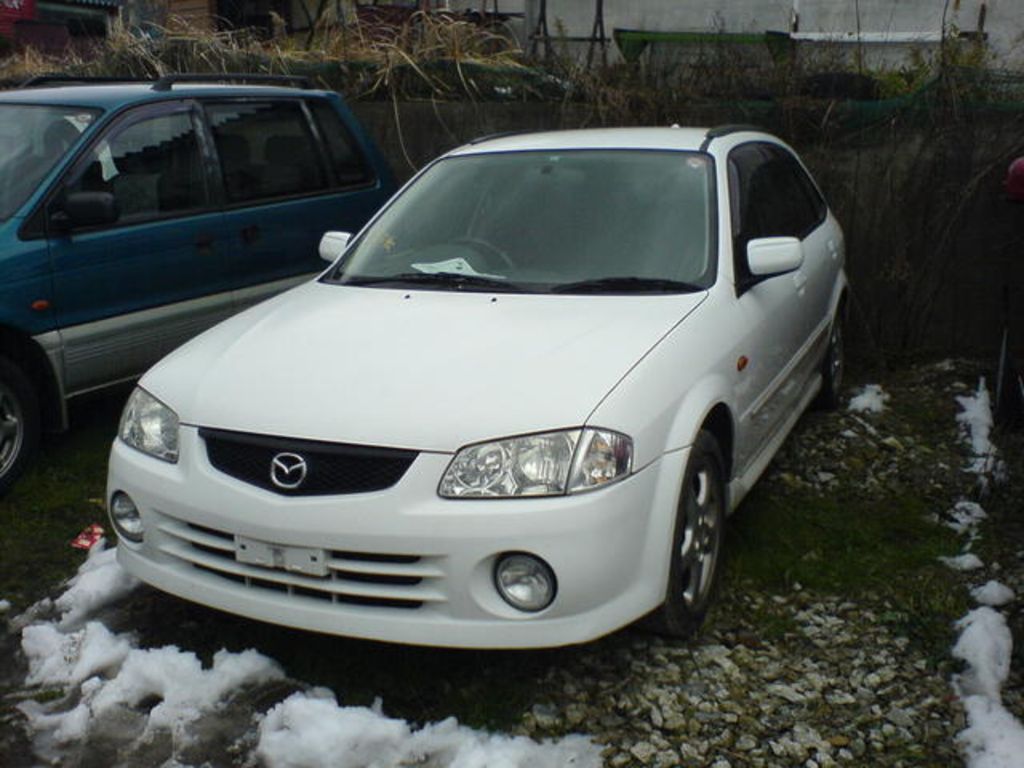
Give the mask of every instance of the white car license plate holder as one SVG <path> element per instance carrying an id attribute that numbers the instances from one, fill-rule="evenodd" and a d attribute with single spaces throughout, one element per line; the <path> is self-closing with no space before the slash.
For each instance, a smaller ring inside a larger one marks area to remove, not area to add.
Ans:
<path id="1" fill-rule="evenodd" d="M 235 535 L 235 557 L 237 562 L 264 567 L 284 570 L 289 572 L 312 576 L 323 577 L 329 574 L 326 549 L 278 545 Z"/>

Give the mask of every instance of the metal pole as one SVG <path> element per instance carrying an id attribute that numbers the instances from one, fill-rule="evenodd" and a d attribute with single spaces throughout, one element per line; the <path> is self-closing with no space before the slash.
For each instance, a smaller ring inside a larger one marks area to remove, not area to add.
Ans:
<path id="1" fill-rule="evenodd" d="M 607 52 L 605 42 L 605 30 L 603 12 L 603 8 L 604 0 L 595 0 L 595 16 L 588 49 L 587 62 L 587 68 L 589 69 L 592 63 L 595 42 L 601 46 L 602 65 L 607 65 Z"/>
<path id="2" fill-rule="evenodd" d="M 532 54 L 534 49 L 532 38 L 533 32 L 535 28 L 537 17 L 537 0 L 524 0 L 523 36 L 522 45 L 523 50 Z"/>

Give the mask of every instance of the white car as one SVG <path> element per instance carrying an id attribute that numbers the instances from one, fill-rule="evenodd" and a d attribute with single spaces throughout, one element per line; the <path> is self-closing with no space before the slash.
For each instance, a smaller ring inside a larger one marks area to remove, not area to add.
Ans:
<path id="1" fill-rule="evenodd" d="M 126 407 L 111 455 L 107 495 L 121 565 L 144 581 L 188 600 L 268 622 L 347 636 L 425 645 L 494 648 L 557 646 L 591 640 L 648 615 L 666 632 L 684 636 L 699 627 L 715 589 L 725 523 L 813 399 L 834 404 L 842 372 L 842 319 L 846 286 L 843 235 L 816 186 L 791 149 L 770 135 L 744 128 L 701 129 L 657 128 L 536 133 L 480 140 L 450 152 L 424 169 L 351 242 L 343 232 L 325 235 L 321 253 L 338 260 L 319 278 L 228 320 L 170 355 L 144 376 Z"/>

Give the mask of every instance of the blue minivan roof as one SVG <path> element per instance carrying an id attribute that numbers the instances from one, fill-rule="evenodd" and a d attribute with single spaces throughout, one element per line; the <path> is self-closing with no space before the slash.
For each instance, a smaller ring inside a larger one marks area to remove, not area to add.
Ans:
<path id="1" fill-rule="evenodd" d="M 127 105 L 212 95 L 231 97 L 275 96 L 290 95 L 300 96 L 313 95 L 321 96 L 328 92 L 279 86 L 177 83 L 169 90 L 154 90 L 153 83 L 114 83 L 51 87 L 47 87 L 13 90 L 0 93 L 0 104 L 27 104 L 77 106 L 85 108 L 97 108 L 107 111 Z"/>

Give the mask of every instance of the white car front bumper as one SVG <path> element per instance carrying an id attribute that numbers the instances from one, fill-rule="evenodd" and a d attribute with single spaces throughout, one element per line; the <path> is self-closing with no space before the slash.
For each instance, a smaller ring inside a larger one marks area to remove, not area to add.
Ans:
<path id="1" fill-rule="evenodd" d="M 117 558 L 129 572 L 158 588 L 191 601 L 271 623 L 353 637 L 433 646 L 511 648 L 556 646 L 591 640 L 628 624 L 658 606 L 664 597 L 675 512 L 687 450 L 671 452 L 614 486 L 573 496 L 506 500 L 451 500 L 438 497 L 436 487 L 451 458 L 448 454 L 421 453 L 394 487 L 379 492 L 289 498 L 229 477 L 211 466 L 197 429 L 183 426 L 180 431 L 180 460 L 174 465 L 152 459 L 116 440 L 111 452 L 107 499 L 116 491 L 126 492 L 140 509 L 146 528 L 142 544 L 121 540 Z M 512 608 L 497 594 L 493 575 L 496 559 L 506 552 L 526 552 L 545 559 L 556 575 L 558 590 L 553 603 L 541 612 L 527 613 Z M 238 539 L 277 552 L 278 560 L 320 552 L 326 557 L 326 576 L 238 561 Z"/>

